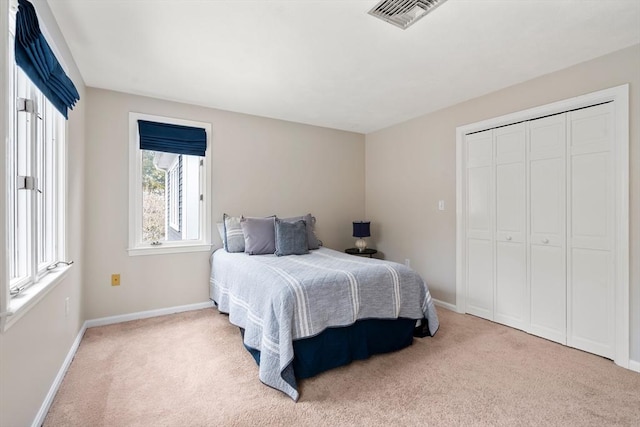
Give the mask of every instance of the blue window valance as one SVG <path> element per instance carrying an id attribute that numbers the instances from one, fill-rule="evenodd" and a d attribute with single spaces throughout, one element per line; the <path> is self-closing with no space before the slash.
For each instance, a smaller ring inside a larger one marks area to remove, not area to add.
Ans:
<path id="1" fill-rule="evenodd" d="M 79 99 L 79 95 L 71 79 L 67 76 L 41 32 L 35 9 L 31 3 L 26 0 L 18 0 L 19 6 L 16 18 L 15 41 L 15 57 L 16 63 L 52 104 L 64 117 L 68 119 L 68 109 L 72 108 Z"/>
<path id="2" fill-rule="evenodd" d="M 140 139 L 140 149 L 173 153 L 178 154 L 193 155 L 204 157 L 207 146 L 207 138 L 205 129 L 201 128 L 172 124 L 138 120 L 139 133 Z"/>

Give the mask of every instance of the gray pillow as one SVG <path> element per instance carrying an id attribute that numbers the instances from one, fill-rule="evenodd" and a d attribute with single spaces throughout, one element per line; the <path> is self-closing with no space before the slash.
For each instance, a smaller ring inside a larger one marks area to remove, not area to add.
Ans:
<path id="1" fill-rule="evenodd" d="M 220 223 L 216 223 L 217 229 L 224 247 L 225 247 L 226 250 L 225 235 L 224 223 L 222 222 L 218 222 Z"/>
<path id="2" fill-rule="evenodd" d="M 314 228 L 316 220 L 310 213 L 309 214 L 302 216 L 281 219 L 282 221 L 289 222 L 294 222 L 300 220 L 304 220 L 306 224 L 307 235 L 308 243 L 308 249 L 312 250 L 320 248 L 320 242 L 314 232 Z"/>
<path id="3" fill-rule="evenodd" d="M 224 246 L 227 251 L 232 253 L 239 252 L 244 252 L 244 235 L 240 223 L 241 217 L 232 217 L 226 214 L 223 215 L 224 231 Z"/>
<path id="4" fill-rule="evenodd" d="M 300 255 L 308 253 L 308 237 L 306 223 L 304 220 L 299 220 L 295 222 L 289 222 L 277 219 L 275 221 L 275 253 L 277 256 L 292 255 Z"/>
<path id="5" fill-rule="evenodd" d="M 253 218 L 242 218 L 241 225 L 244 237 L 244 251 L 250 255 L 271 254 L 275 253 L 275 217 L 261 218 Z"/>

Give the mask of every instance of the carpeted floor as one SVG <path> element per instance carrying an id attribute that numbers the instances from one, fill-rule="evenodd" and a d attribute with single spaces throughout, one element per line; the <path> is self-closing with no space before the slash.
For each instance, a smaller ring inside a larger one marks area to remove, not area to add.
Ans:
<path id="1" fill-rule="evenodd" d="M 407 349 L 351 364 L 300 382 L 301 397 L 298 403 L 259 382 L 256 364 L 242 345 L 238 329 L 214 308 L 88 329 L 45 421 L 44 426 L 245 426 L 268 425 L 323 426 L 363 426 L 534 425 L 583 426 L 640 425 L 640 374 L 617 367 L 611 361 L 538 338 L 516 330 L 473 317 L 439 309 L 441 328 L 435 337 L 418 339 Z"/>

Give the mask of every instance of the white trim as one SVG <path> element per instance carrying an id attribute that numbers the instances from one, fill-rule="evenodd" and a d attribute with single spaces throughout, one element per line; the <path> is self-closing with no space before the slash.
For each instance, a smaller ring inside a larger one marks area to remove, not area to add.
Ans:
<path id="1" fill-rule="evenodd" d="M 640 373 L 640 361 L 630 360 L 629 361 L 629 369 L 636 372 Z"/>
<path id="2" fill-rule="evenodd" d="M 127 249 L 129 256 L 154 255 L 159 255 L 176 253 L 197 252 L 207 252 L 213 249 L 213 244 L 200 245 L 184 244 L 171 244 L 168 243 L 160 246 L 154 246 L 131 248 Z"/>
<path id="3" fill-rule="evenodd" d="M 452 311 L 457 312 L 458 312 L 457 306 L 453 304 L 449 303 L 433 298 L 432 299 L 433 301 L 436 306 L 445 308 Z"/>
<path id="4" fill-rule="evenodd" d="M 172 314 L 208 308 L 215 306 L 212 301 L 192 304 L 145 311 L 120 315 L 106 317 L 88 320 L 85 323 L 87 328 L 107 325 L 142 319 L 155 317 Z"/>
<path id="5" fill-rule="evenodd" d="M 630 183 L 629 170 L 630 157 L 629 144 L 629 84 L 610 89 L 617 91 L 612 97 L 614 101 L 614 130 L 615 134 L 614 151 L 614 185 L 616 193 L 614 199 L 616 214 L 614 236 L 616 244 L 615 251 L 616 263 L 614 267 L 616 282 L 614 290 L 615 294 L 615 355 L 614 362 L 622 367 L 629 368 L 630 364 L 630 314 L 629 259 L 629 187 Z"/>
<path id="6" fill-rule="evenodd" d="M 556 102 L 516 112 L 470 124 L 461 126 L 456 129 L 464 134 L 470 133 L 524 121 L 586 107 L 601 103 L 612 101 L 619 101 L 624 102 L 628 97 L 629 84 L 622 85 L 582 95 Z"/>
<path id="7" fill-rule="evenodd" d="M 32 427 L 40 427 L 44 422 L 47 414 L 50 408 L 67 371 L 76 353 L 87 327 L 85 322 L 81 328 L 66 357 L 53 382 L 36 416 L 32 424 Z"/>
<path id="8" fill-rule="evenodd" d="M 11 298 L 9 302 L 7 311 L 5 313 L 5 319 L 2 327 L 2 331 L 6 331 L 40 301 L 60 283 L 65 279 L 73 265 L 58 267 L 59 271 L 50 272 L 39 281 L 31 285 L 18 296 Z"/>
<path id="9" fill-rule="evenodd" d="M 85 321 L 81 328 L 53 382 L 34 420 L 30 427 L 40 427 L 43 423 L 69 367 L 74 358 L 86 330 L 91 327 L 107 325 L 140 319 L 148 318 L 165 315 L 208 308 L 215 306 L 211 301 L 186 305 L 153 310 L 90 320 Z"/>
<path id="10" fill-rule="evenodd" d="M 0 313 L 9 313 L 10 293 L 9 288 L 8 247 L 7 240 L 9 233 L 6 206 L 8 193 L 6 171 L 9 142 L 10 113 L 13 100 L 9 99 L 9 75 L 11 68 L 9 61 L 11 51 L 8 27 L 12 25 L 9 16 L 9 2 L 4 1 L 0 3 L 0 15 L 4 21 L 0 26 L 0 100 L 3 104 L 0 110 L 0 137 L 4 141 L 0 153 L 0 163 L 3 167 L 4 172 L 0 174 L 0 214 L 0 241 L 2 245 L 0 252 Z M 4 330 L 6 316 L 0 315 L 0 329 Z"/>
<path id="11" fill-rule="evenodd" d="M 465 251 L 465 237 L 466 225 L 463 224 L 466 205 L 463 196 L 463 180 L 466 175 L 463 169 L 463 144 L 465 135 L 460 128 L 456 128 L 456 301 L 455 306 L 458 313 L 466 313 L 465 284 L 466 282 L 464 265 L 466 265 Z"/>
<path id="12" fill-rule="evenodd" d="M 615 250 L 616 255 L 615 272 L 616 280 L 615 287 L 615 351 L 614 362 L 621 367 L 630 368 L 631 363 L 629 359 L 630 343 L 629 280 L 629 144 L 629 84 L 619 86 L 594 92 L 545 105 L 462 126 L 456 128 L 456 257 L 456 305 L 460 313 L 466 312 L 464 264 L 466 226 L 463 214 L 465 210 L 464 201 L 464 140 L 466 134 L 553 114 L 606 102 L 614 101 L 615 127 L 615 161 L 616 221 L 615 237 L 617 244 Z"/>
<path id="13" fill-rule="evenodd" d="M 48 194 L 52 196 L 51 214 L 53 218 L 50 237 L 53 243 L 53 253 L 43 261 L 49 263 L 66 260 L 67 247 L 66 220 L 68 209 L 66 202 L 68 186 L 67 179 L 67 123 L 62 116 L 22 71 L 18 71 L 11 51 L 7 57 L 6 77 L 3 89 L 9 93 L 7 109 L 5 115 L 7 120 L 5 141 L 6 147 L 1 156 L 2 164 L 7 165 L 7 160 L 18 155 L 11 147 L 15 145 L 17 141 L 11 141 L 11 132 L 16 133 L 16 108 L 11 100 L 20 95 L 36 101 L 36 108 L 43 122 L 43 133 L 36 132 L 33 119 L 25 138 L 31 152 L 29 162 L 32 170 L 39 170 L 37 157 L 42 156 L 45 171 L 53 170 L 53 183 Z M 37 213 L 36 191 L 30 191 L 30 207 L 28 211 L 29 235 L 26 256 L 31 259 L 31 266 L 24 278 L 14 283 L 10 281 L 8 264 L 10 249 L 9 241 L 15 221 L 11 217 L 7 218 L 6 213 L 11 208 L 4 205 L 0 217 L 4 226 L 0 237 L 6 242 L 4 256 L 0 265 L 4 274 L 1 278 L 0 291 L 3 295 L 0 299 L 0 332 L 6 331 L 62 281 L 70 267 L 59 267 L 53 271 L 45 270 L 39 262 L 36 249 L 45 240 L 40 233 L 42 227 L 46 228 L 46 222 L 40 225 Z M 53 140 L 55 144 L 51 152 L 38 154 L 36 147 L 40 141 L 46 146 L 46 140 Z M 1 195 L 6 202 L 13 190 L 9 190 L 10 183 L 6 183 L 3 175 Z M 10 295 L 11 285 L 29 285 L 24 291 L 14 297 Z M 49 212 L 48 203 L 42 202 L 42 209 Z M 10 165 L 8 174 L 15 176 L 16 172 Z"/>

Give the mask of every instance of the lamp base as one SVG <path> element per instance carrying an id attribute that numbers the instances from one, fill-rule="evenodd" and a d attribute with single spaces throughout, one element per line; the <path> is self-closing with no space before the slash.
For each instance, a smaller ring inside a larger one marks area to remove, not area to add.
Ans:
<path id="1" fill-rule="evenodd" d="M 358 252 L 364 252 L 364 251 L 366 248 L 366 241 L 363 239 L 357 239 L 355 243 L 356 248 L 360 251 Z"/>

